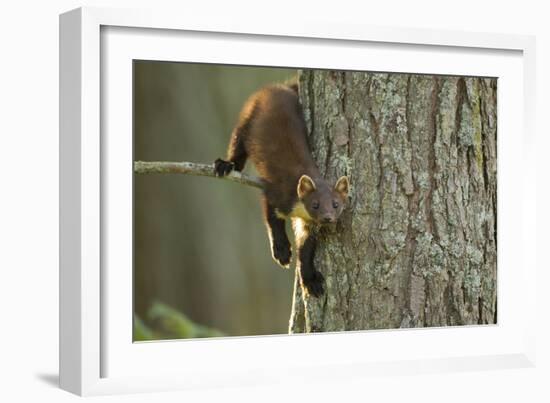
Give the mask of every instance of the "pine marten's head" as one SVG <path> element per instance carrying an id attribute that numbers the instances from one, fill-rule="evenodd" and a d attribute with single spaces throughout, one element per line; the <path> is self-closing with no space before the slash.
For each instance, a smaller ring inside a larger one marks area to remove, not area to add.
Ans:
<path id="1" fill-rule="evenodd" d="M 302 175 L 299 180 L 297 188 L 297 192 L 299 200 L 299 207 L 305 209 L 305 214 L 295 214 L 299 216 L 306 215 L 302 217 L 320 224 L 335 223 L 343 211 L 348 196 L 349 188 L 349 181 L 347 176 L 343 176 L 338 179 L 333 188 L 323 179 L 318 179 L 315 181 L 307 175 Z"/>

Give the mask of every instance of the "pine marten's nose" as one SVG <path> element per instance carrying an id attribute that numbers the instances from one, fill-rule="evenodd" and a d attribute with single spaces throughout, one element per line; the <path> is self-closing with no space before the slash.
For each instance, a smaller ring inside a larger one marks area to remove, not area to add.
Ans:
<path id="1" fill-rule="evenodd" d="M 322 220 L 323 222 L 324 223 L 330 223 L 334 222 L 334 218 L 330 216 L 325 216 L 325 218 L 324 216 Z"/>

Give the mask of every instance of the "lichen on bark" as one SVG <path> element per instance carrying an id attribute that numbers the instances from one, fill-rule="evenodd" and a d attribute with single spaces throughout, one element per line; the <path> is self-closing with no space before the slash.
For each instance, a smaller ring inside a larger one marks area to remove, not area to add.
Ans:
<path id="1" fill-rule="evenodd" d="M 348 175 L 351 181 L 350 201 L 335 230 L 325 229 L 320 232 L 315 263 L 326 279 L 326 293 L 322 298 L 304 297 L 297 283 L 289 329 L 290 333 L 496 323 L 496 109 L 496 78 L 483 78 L 311 70 L 300 72 L 300 95 L 308 127 L 310 148 L 321 171 L 330 182 L 342 175 Z"/>

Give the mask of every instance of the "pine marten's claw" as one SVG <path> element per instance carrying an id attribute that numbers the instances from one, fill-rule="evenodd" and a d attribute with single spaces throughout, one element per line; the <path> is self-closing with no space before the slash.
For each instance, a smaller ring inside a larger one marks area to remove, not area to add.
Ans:
<path id="1" fill-rule="evenodd" d="M 214 165 L 214 172 L 216 176 L 221 177 L 228 175 L 234 168 L 234 163 L 232 162 L 223 160 L 219 158 L 215 160 Z"/>

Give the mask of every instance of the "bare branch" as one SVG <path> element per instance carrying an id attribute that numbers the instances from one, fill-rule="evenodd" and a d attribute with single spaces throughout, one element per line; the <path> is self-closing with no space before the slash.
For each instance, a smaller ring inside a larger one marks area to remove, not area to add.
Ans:
<path id="1" fill-rule="evenodd" d="M 222 177 L 217 177 L 214 172 L 214 164 L 204 164 L 188 162 L 164 162 L 134 161 L 134 172 L 138 174 L 157 174 L 172 173 L 214 177 L 214 178 L 223 179 L 258 188 L 263 189 L 262 179 L 233 171 L 229 175 Z"/>

